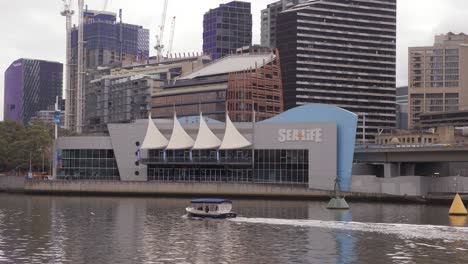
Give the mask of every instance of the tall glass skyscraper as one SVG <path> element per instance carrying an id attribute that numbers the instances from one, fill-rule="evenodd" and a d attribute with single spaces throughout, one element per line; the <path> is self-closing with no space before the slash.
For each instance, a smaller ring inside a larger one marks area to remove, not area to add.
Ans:
<path id="1" fill-rule="evenodd" d="M 4 119 L 18 121 L 27 124 L 34 115 L 39 111 L 47 109 L 56 102 L 56 97 L 62 98 L 63 64 L 55 62 L 27 59 L 18 59 L 9 66 L 5 73 L 4 98 Z"/>
<path id="2" fill-rule="evenodd" d="M 148 59 L 149 55 L 149 30 L 142 27 L 142 26 L 124 23 L 121 21 L 117 21 L 117 14 L 110 12 L 87 10 L 84 13 L 84 35 L 86 55 L 86 68 L 94 68 L 100 66 L 104 66 L 122 62 L 124 64 Z M 76 61 L 78 44 L 78 28 L 72 28 L 72 56 Z"/>
<path id="3" fill-rule="evenodd" d="M 213 59 L 221 58 L 233 52 L 238 48 L 245 46 L 250 46 L 252 43 L 252 23 L 251 4 L 247 2 L 233 1 L 226 4 L 221 4 L 218 8 L 212 9 L 205 13 L 203 24 L 203 52 L 211 55 Z"/>

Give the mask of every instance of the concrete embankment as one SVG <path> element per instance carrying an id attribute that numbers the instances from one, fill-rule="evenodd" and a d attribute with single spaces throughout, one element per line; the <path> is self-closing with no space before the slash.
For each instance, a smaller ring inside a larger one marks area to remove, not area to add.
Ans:
<path id="1" fill-rule="evenodd" d="M 151 196 L 234 196 L 257 197 L 292 198 L 313 198 L 317 199 L 322 198 L 329 197 L 329 191 L 311 190 L 307 188 L 292 186 L 271 185 L 257 184 L 240 184 L 218 183 L 198 183 L 176 182 L 120 182 L 98 181 L 26 181 L 24 188 L 24 192 L 31 193 L 66 194 L 93 194 Z"/>
<path id="2" fill-rule="evenodd" d="M 264 198 L 273 199 L 317 200 L 328 200 L 332 192 L 320 190 L 315 190 L 304 187 L 279 185 L 257 184 L 212 183 L 161 182 L 119 182 L 97 181 L 26 181 L 24 189 L 26 193 L 39 194 L 56 194 L 67 195 L 71 194 L 80 195 L 104 195 L 137 196 L 178 196 L 195 197 L 199 196 L 212 197 Z M 425 202 L 413 197 L 400 196 L 381 194 L 358 193 L 345 193 L 347 199 L 358 201 L 393 202 Z"/>
<path id="3" fill-rule="evenodd" d="M 176 182 L 123 182 L 101 181 L 58 181 L 36 180 L 25 180 L 24 177 L 8 176 L 2 176 L 0 179 L 0 191 L 9 192 L 22 192 L 33 194 L 74 195 L 102 195 L 125 196 L 150 196 L 219 197 L 254 198 L 277 199 L 312 200 L 328 200 L 332 194 L 328 191 L 315 190 L 304 187 L 289 185 L 247 184 L 219 183 L 198 183 Z M 344 193 L 348 201 L 378 202 L 416 203 L 442 203 L 446 204 L 451 202 L 453 198 L 453 194 L 449 194 L 437 196 L 407 196 L 376 193 L 362 193 L 354 192 L 352 193 Z M 468 201 L 468 196 L 462 196 L 463 200 Z"/>
<path id="4" fill-rule="evenodd" d="M 25 177 L 19 176 L 0 176 L 0 191 L 9 192 L 24 192 L 25 180 L 26 182 Z"/>

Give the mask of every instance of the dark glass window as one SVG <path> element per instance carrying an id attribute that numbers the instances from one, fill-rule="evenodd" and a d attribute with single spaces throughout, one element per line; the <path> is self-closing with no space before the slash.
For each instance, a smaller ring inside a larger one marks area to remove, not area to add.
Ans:
<path id="1" fill-rule="evenodd" d="M 58 168 L 57 173 L 57 179 L 76 180 L 120 180 L 119 172 L 117 168 L 113 150 L 98 150 L 94 149 L 88 150 L 78 150 L 69 149 L 65 150 L 62 150 L 62 156 L 61 168 Z"/>

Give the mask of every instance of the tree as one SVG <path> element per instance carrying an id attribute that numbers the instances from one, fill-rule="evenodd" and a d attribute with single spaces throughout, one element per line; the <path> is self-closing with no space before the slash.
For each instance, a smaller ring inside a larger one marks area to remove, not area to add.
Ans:
<path id="1" fill-rule="evenodd" d="M 42 171 L 43 167 L 45 171 L 50 171 L 50 165 L 52 157 L 54 137 L 54 126 L 40 121 L 34 122 L 25 128 L 22 123 L 11 121 L 0 122 L 0 171 L 8 172 L 13 170 L 16 171 L 28 171 L 31 162 L 32 171 Z M 59 134 L 63 136 L 75 136 L 78 134 L 60 128 Z"/>

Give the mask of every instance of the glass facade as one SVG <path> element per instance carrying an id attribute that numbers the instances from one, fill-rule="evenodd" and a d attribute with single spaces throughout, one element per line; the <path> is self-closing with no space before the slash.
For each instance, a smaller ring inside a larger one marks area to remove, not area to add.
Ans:
<path id="1" fill-rule="evenodd" d="M 240 182 L 259 183 L 308 184 L 308 175 L 309 167 L 308 150 L 256 150 L 246 149 L 244 150 L 238 150 L 220 151 L 218 155 L 216 150 L 196 150 L 192 151 L 192 158 L 189 150 L 166 151 L 165 155 L 163 150 L 150 150 L 148 159 L 142 161 L 148 165 L 148 181 L 171 181 L 204 182 L 228 182 L 235 183 Z"/>
<path id="2" fill-rule="evenodd" d="M 152 103 L 152 116 L 159 118 L 169 118 L 173 116 L 175 110 L 179 117 L 190 116 L 198 116 L 201 111 L 205 115 L 203 116 L 222 121 L 225 117 L 226 101 L 226 89 L 210 91 L 203 91 L 195 93 L 182 93 L 170 95 L 153 96 Z"/>
<path id="3" fill-rule="evenodd" d="M 290 183 L 308 183 L 308 172 L 309 168 L 308 150 L 264 150 L 255 150 L 255 174 L 258 181 L 265 182 Z"/>
<path id="4" fill-rule="evenodd" d="M 5 73 L 4 112 L 4 116 L 5 120 L 12 120 L 22 122 L 26 125 L 37 112 L 43 110 L 47 110 L 50 106 L 55 104 L 56 97 L 62 98 L 62 89 L 63 67 L 62 63 L 38 60 L 20 59 L 12 63 Z"/>
<path id="5" fill-rule="evenodd" d="M 105 14 L 98 11 L 87 10 L 84 14 L 84 39 L 86 43 L 85 47 L 88 53 L 87 60 L 87 67 L 95 67 L 110 64 L 124 60 L 123 56 L 132 55 L 140 59 L 147 59 L 149 56 L 149 30 L 141 26 L 117 22 L 115 14 Z M 71 33 L 73 58 L 77 57 L 78 37 L 78 28 L 74 27 Z"/>
<path id="6" fill-rule="evenodd" d="M 119 172 L 113 150 L 95 149 L 67 149 L 61 151 L 61 155 L 58 166 L 57 173 L 57 178 L 64 180 L 120 180 Z"/>
<path id="7" fill-rule="evenodd" d="M 221 58 L 233 52 L 238 48 L 252 45 L 252 26 L 251 3 L 237 1 L 233 1 L 226 4 L 222 4 L 218 8 L 209 10 L 204 16 L 203 27 L 203 52 L 211 55 L 213 59 Z"/>

